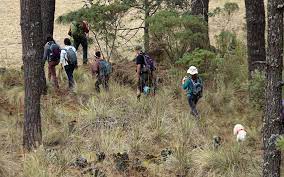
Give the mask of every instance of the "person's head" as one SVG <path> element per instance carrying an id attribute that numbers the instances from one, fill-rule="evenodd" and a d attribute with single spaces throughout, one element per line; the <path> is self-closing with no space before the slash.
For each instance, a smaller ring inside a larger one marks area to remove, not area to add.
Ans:
<path id="1" fill-rule="evenodd" d="M 64 40 L 64 44 L 68 46 L 70 46 L 72 44 L 69 38 L 65 38 Z"/>
<path id="2" fill-rule="evenodd" d="M 188 70 L 187 69 L 187 73 L 191 75 L 192 79 L 196 79 L 198 76 L 198 69 L 194 66 L 190 66 Z"/>
<path id="3" fill-rule="evenodd" d="M 52 36 L 48 36 L 46 40 L 46 42 L 54 42 L 54 40 Z"/>
<path id="4" fill-rule="evenodd" d="M 99 51 L 95 52 L 95 57 L 98 59 L 102 58 L 101 57 L 101 53 L 102 52 Z"/>
<path id="5" fill-rule="evenodd" d="M 141 53 L 143 48 L 141 48 L 143 47 L 139 45 L 134 48 L 134 49 L 136 53 L 137 54 Z"/>

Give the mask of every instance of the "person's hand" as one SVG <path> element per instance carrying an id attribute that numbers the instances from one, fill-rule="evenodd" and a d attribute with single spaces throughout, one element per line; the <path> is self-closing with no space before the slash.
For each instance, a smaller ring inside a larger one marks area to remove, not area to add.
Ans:
<path id="1" fill-rule="evenodd" d="M 182 84 L 184 84 L 188 77 L 186 75 L 182 80 Z"/>

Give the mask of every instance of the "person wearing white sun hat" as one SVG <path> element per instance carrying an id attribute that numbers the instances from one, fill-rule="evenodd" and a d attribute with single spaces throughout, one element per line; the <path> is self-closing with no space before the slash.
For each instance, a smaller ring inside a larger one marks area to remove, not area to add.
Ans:
<path id="1" fill-rule="evenodd" d="M 185 76 L 182 81 L 182 88 L 186 91 L 187 91 L 188 102 L 191 109 L 191 113 L 194 117 L 199 118 L 199 114 L 196 108 L 196 106 L 199 100 L 202 96 L 203 88 L 203 83 L 201 79 L 198 75 L 198 69 L 194 66 L 190 66 L 187 72 L 190 76 Z"/>

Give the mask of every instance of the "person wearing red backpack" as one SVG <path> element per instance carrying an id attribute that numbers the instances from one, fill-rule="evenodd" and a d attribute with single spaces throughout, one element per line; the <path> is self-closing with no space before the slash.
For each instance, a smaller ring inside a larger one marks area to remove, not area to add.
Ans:
<path id="1" fill-rule="evenodd" d="M 155 70 L 156 69 L 154 61 L 151 57 L 142 51 L 142 47 L 141 46 L 137 46 L 135 47 L 136 57 L 136 69 L 137 87 L 137 99 L 139 100 L 141 96 L 141 93 L 148 94 L 149 94 L 150 90 L 153 89 L 155 93 L 155 89 L 153 85 L 153 73 Z"/>
<path id="2" fill-rule="evenodd" d="M 44 47 L 44 54 L 43 58 L 48 61 L 48 80 L 51 81 L 52 79 L 54 87 L 57 89 L 59 89 L 58 78 L 57 80 L 56 70 L 56 66 L 59 64 L 60 60 L 60 51 L 61 53 L 60 47 L 51 36 L 47 37 L 47 41 Z"/>
<path id="3" fill-rule="evenodd" d="M 74 41 L 74 46 L 76 50 L 77 51 L 80 45 L 82 45 L 83 51 L 83 64 L 87 64 L 88 60 L 88 39 L 87 37 L 89 33 L 89 26 L 87 22 L 81 19 L 77 21 L 72 21 L 70 27 L 68 34 L 68 35 L 72 37 Z"/>

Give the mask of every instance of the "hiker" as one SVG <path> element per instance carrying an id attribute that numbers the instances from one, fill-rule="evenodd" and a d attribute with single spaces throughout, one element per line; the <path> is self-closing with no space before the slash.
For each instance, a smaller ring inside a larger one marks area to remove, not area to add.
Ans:
<path id="1" fill-rule="evenodd" d="M 74 46 L 76 50 L 77 51 L 80 45 L 81 44 L 83 48 L 83 64 L 87 64 L 88 60 L 88 43 L 87 34 L 89 33 L 89 29 L 88 24 L 86 21 L 80 20 L 78 21 L 73 21 L 71 24 L 70 29 L 68 33 L 69 36 L 73 37 L 74 41 Z"/>
<path id="2" fill-rule="evenodd" d="M 63 66 L 67 75 L 69 84 L 69 88 L 70 90 L 74 88 L 74 84 L 75 84 L 73 77 L 73 73 L 75 68 L 77 68 L 77 55 L 76 50 L 71 44 L 71 42 L 69 38 L 65 38 L 64 41 L 65 46 L 61 51 L 60 64 L 61 62 L 62 68 Z"/>
<path id="3" fill-rule="evenodd" d="M 190 66 L 187 72 L 190 76 L 188 78 L 187 76 L 183 78 L 182 83 L 182 88 L 187 91 L 188 102 L 191 109 L 191 113 L 194 117 L 199 118 L 199 116 L 196 106 L 199 100 L 202 96 L 203 89 L 203 85 L 202 81 L 198 75 L 198 69 L 194 66 Z"/>
<path id="4" fill-rule="evenodd" d="M 154 88 L 150 88 L 153 86 L 152 80 L 153 78 L 153 74 L 156 68 L 155 67 L 154 60 L 149 56 L 147 54 L 143 53 L 142 48 L 141 46 L 137 46 L 135 47 L 136 57 L 136 68 L 137 86 L 137 99 L 139 100 L 141 96 L 141 93 L 148 94 L 149 94 L 150 90 L 152 89 L 156 90 Z"/>
<path id="5" fill-rule="evenodd" d="M 109 89 L 109 79 L 111 72 L 111 64 L 103 58 L 102 58 L 100 50 L 95 53 L 95 62 L 92 66 L 92 73 L 97 79 L 96 84 L 95 82 L 95 87 L 97 92 L 100 92 L 100 85 L 103 85 L 103 87 L 107 92 Z"/>
<path id="6" fill-rule="evenodd" d="M 43 59 L 48 61 L 48 80 L 51 81 L 51 79 L 52 79 L 54 87 L 57 89 L 59 89 L 58 78 L 57 80 L 56 70 L 56 66 L 59 64 L 60 60 L 60 54 L 61 52 L 60 47 L 50 35 L 47 39 L 46 43 L 44 47 L 44 55 Z"/>

